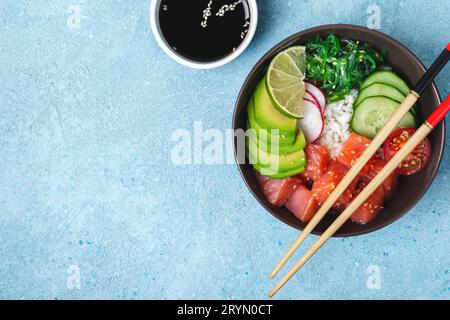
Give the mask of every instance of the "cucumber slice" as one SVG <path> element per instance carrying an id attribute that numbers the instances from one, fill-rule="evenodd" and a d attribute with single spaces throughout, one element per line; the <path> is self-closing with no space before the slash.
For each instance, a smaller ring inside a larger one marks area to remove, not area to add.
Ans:
<path id="1" fill-rule="evenodd" d="M 282 171 L 289 171 L 300 167 L 304 167 L 306 163 L 306 158 L 304 150 L 302 149 L 298 151 L 287 154 L 272 154 L 259 149 L 257 144 L 255 140 L 247 137 L 247 146 L 248 156 L 252 164 L 256 164 L 259 168 L 266 168 L 274 172 L 274 173 Z"/>
<path id="2" fill-rule="evenodd" d="M 258 85 L 255 91 L 254 96 L 255 119 L 263 128 L 270 129 L 276 129 L 293 132 L 295 136 L 297 127 L 297 123 L 296 119 L 290 118 L 284 115 L 277 110 L 273 104 L 272 100 L 266 90 L 265 80 L 263 79 Z"/>
<path id="3" fill-rule="evenodd" d="M 383 96 L 391 99 L 399 103 L 403 102 L 406 97 L 405 95 L 393 86 L 381 83 L 373 83 L 365 88 L 360 92 L 356 101 L 355 102 L 355 108 L 365 99 L 369 97 L 378 96 Z"/>
<path id="4" fill-rule="evenodd" d="M 393 72 L 391 71 L 377 71 L 368 76 L 365 81 L 361 84 L 360 91 L 365 88 L 375 83 L 381 83 L 389 85 L 397 88 L 400 92 L 406 96 L 410 93 L 410 89 L 406 82 Z"/>
<path id="5" fill-rule="evenodd" d="M 275 129 L 268 129 L 261 126 L 255 118 L 255 112 L 253 98 L 251 98 L 249 104 L 247 108 L 249 125 L 248 124 L 248 128 L 255 129 L 257 133 L 261 133 L 262 135 L 267 136 L 267 144 L 271 144 L 271 140 L 272 136 L 276 134 L 276 131 L 271 131 Z M 277 133 L 278 141 L 280 148 L 283 146 L 287 146 L 288 147 L 293 145 L 296 141 L 297 132 L 287 131 L 277 129 Z"/>
<path id="6" fill-rule="evenodd" d="M 355 109 L 351 125 L 353 131 L 368 138 L 373 139 L 376 135 L 384 126 L 387 121 L 399 106 L 399 103 L 391 99 L 384 97 L 371 97 L 363 100 L 358 107 Z M 416 123 L 414 115 L 408 112 L 396 127 L 415 127 Z"/>

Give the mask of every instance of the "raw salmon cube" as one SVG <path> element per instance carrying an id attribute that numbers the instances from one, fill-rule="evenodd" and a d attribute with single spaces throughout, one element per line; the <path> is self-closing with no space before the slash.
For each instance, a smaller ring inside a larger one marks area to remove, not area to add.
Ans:
<path id="1" fill-rule="evenodd" d="M 351 220 L 356 223 L 361 225 L 366 224 L 374 219 L 379 212 L 383 209 L 384 197 L 384 191 L 382 186 L 378 187 L 374 193 L 355 211 L 351 217 Z M 359 193 L 366 187 L 367 183 L 363 181 L 359 181 L 357 188 L 354 194 L 355 199 Z"/>
<path id="2" fill-rule="evenodd" d="M 361 155 L 367 147 L 370 144 L 371 140 L 365 137 L 359 135 L 353 132 L 352 132 L 347 140 L 343 145 L 341 150 L 337 158 L 337 160 L 348 168 L 354 165 L 356 161 Z"/>
<path id="3" fill-rule="evenodd" d="M 360 177 L 364 182 L 369 183 L 381 170 L 387 162 L 380 157 L 375 157 L 370 160 L 363 169 L 360 173 Z M 393 194 L 396 190 L 398 183 L 399 178 L 397 173 L 393 172 L 384 180 L 382 185 L 384 193 L 384 199 L 387 200 L 391 199 Z"/>
<path id="4" fill-rule="evenodd" d="M 329 165 L 325 173 L 321 177 L 321 178 L 314 183 L 311 191 L 318 201 L 319 205 L 322 205 L 327 199 L 331 193 L 337 186 L 348 171 L 347 167 L 342 164 L 338 161 L 332 160 Z M 338 199 L 332 208 L 336 211 L 341 211 L 346 208 L 351 201 L 353 196 L 353 192 L 355 189 L 358 181 L 357 177 L 348 187 L 344 192 Z"/>
<path id="5" fill-rule="evenodd" d="M 283 179 L 271 179 L 257 173 L 255 173 L 259 184 L 266 198 L 272 205 L 277 206 L 283 206 L 286 202 L 300 186 L 303 186 L 303 180 L 296 176 Z"/>
<path id="6" fill-rule="evenodd" d="M 307 161 L 307 164 L 304 171 L 300 175 L 307 183 L 311 184 L 316 181 L 320 179 L 320 178 L 325 172 L 329 163 L 330 159 L 330 155 L 328 150 L 325 146 L 315 145 L 313 144 L 308 146 L 305 150 L 306 157 Z"/>

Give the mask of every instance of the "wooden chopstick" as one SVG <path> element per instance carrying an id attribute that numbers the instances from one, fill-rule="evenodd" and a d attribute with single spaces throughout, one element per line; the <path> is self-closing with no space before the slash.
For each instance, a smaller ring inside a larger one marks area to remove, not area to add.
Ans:
<path id="1" fill-rule="evenodd" d="M 271 297 L 278 292 L 283 285 L 314 255 L 330 237 L 332 237 L 335 233 L 367 199 L 401 163 L 417 146 L 445 116 L 450 110 L 450 94 L 441 105 L 414 134 L 397 153 L 362 191 L 339 216 L 322 235 L 318 240 L 301 258 L 293 267 L 276 285 L 270 292 L 269 295 Z"/>
<path id="2" fill-rule="evenodd" d="M 416 102 L 419 96 L 416 92 L 411 92 L 392 116 L 381 131 L 379 132 L 359 158 L 332 192 L 301 233 L 274 269 L 270 274 L 270 278 L 274 277 L 317 225 L 328 212 L 341 195 L 358 175 L 360 172 L 381 146 L 392 131 L 404 116 Z"/>
<path id="3" fill-rule="evenodd" d="M 276 276 L 281 269 L 298 248 L 328 212 L 340 196 L 357 176 L 367 163 L 381 146 L 392 131 L 409 110 L 417 101 L 421 94 L 447 63 L 450 57 L 450 42 L 447 46 L 422 77 L 417 84 L 388 121 L 380 132 L 376 136 L 338 185 L 332 192 L 324 203 L 304 229 L 270 274 L 269 277 L 272 278 Z"/>

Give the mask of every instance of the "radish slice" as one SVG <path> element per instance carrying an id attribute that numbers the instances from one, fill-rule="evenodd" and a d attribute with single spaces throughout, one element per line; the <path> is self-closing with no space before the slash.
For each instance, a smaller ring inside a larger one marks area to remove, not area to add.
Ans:
<path id="1" fill-rule="evenodd" d="M 314 101 L 306 98 L 304 100 L 304 105 L 303 114 L 304 118 L 298 120 L 298 127 L 302 129 L 307 141 L 310 143 L 312 143 L 319 139 L 322 134 L 324 128 L 324 124 L 323 115 L 320 108 L 316 105 Z"/>
<path id="2" fill-rule="evenodd" d="M 309 100 L 312 100 L 316 105 L 317 106 L 320 108 L 321 108 L 320 104 L 317 99 L 311 92 L 307 91 L 305 91 L 304 99 L 305 98 Z"/>
<path id="3" fill-rule="evenodd" d="M 306 86 L 306 90 L 315 97 L 319 104 L 321 109 L 323 114 L 325 112 L 326 102 L 326 96 L 322 89 L 311 83 L 307 82 L 305 82 Z"/>

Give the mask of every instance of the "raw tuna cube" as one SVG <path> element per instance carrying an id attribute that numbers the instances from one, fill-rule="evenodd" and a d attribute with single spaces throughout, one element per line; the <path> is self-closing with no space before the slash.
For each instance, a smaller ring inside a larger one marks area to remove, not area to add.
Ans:
<path id="1" fill-rule="evenodd" d="M 380 186 L 364 203 L 362 206 L 357 209 L 351 217 L 352 221 L 358 224 L 365 224 L 373 220 L 379 212 L 383 209 L 384 197 L 384 192 L 383 187 Z M 367 183 L 360 180 L 354 194 L 354 198 L 366 187 Z"/>
<path id="2" fill-rule="evenodd" d="M 287 202 L 285 207 L 292 212 L 298 219 L 305 223 L 310 221 L 316 212 L 319 208 L 318 201 L 313 195 L 311 191 L 304 186 L 297 187 L 297 189 Z"/>
<path id="3" fill-rule="evenodd" d="M 323 204 L 348 171 L 347 167 L 335 160 L 331 160 L 329 165 L 325 173 L 321 177 L 321 178 L 314 183 L 311 191 L 318 200 L 319 205 Z M 353 192 L 356 187 L 358 179 L 356 178 L 348 187 L 335 203 L 333 207 L 336 211 L 341 211 L 346 208 L 351 201 L 353 196 Z"/>
<path id="4" fill-rule="evenodd" d="M 320 179 L 320 178 L 325 172 L 329 163 L 330 159 L 330 155 L 328 150 L 325 146 L 315 145 L 313 144 L 308 146 L 305 150 L 306 157 L 307 161 L 307 164 L 304 172 L 299 175 L 308 183 L 311 184 L 316 181 Z"/>
<path id="5" fill-rule="evenodd" d="M 286 202 L 293 194 L 299 186 L 303 186 L 303 181 L 298 177 L 291 177 L 284 179 L 271 179 L 257 173 L 255 173 L 259 184 L 266 198 L 272 205 L 279 206 L 283 206 Z"/>
<path id="6" fill-rule="evenodd" d="M 370 143 L 372 141 L 353 132 L 352 132 L 347 140 L 343 145 L 341 151 L 336 159 L 348 168 L 352 166 L 364 151 Z"/>

